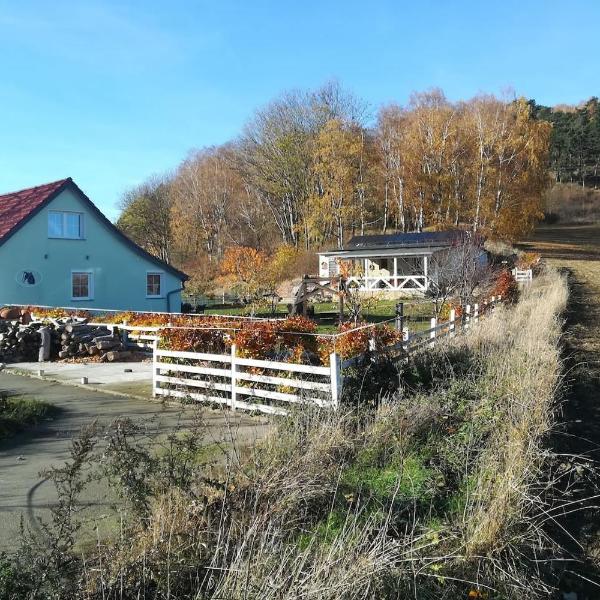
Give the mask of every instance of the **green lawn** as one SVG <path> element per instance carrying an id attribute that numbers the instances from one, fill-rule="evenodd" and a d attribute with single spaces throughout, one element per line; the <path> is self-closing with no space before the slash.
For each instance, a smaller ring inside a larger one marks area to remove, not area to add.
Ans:
<path id="1" fill-rule="evenodd" d="M 434 314 L 432 303 L 426 300 L 411 300 L 404 302 L 404 313 L 407 318 L 406 324 L 412 331 L 425 329 L 429 328 L 429 320 Z M 311 303 L 315 311 L 314 317 L 317 322 L 318 333 L 333 333 L 337 332 L 338 310 L 337 302 Z M 399 301 L 395 299 L 379 299 L 365 303 L 363 315 L 366 321 L 370 323 L 377 323 L 391 319 L 395 316 L 396 303 Z M 244 308 L 231 306 L 226 308 L 207 308 L 206 314 L 240 316 L 246 314 Z M 268 317 L 285 318 L 288 314 L 286 304 L 278 304 L 275 313 L 266 312 L 257 314 L 258 317 Z"/>

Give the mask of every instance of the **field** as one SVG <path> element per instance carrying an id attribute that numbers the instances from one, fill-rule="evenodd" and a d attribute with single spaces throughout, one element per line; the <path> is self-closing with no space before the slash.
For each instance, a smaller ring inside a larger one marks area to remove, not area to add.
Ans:
<path id="1" fill-rule="evenodd" d="M 562 522 L 565 529 L 574 533 L 574 539 L 564 541 L 580 562 L 581 577 L 576 576 L 571 588 L 583 597 L 597 597 L 598 585 L 590 585 L 586 590 L 583 577 L 599 582 L 600 552 L 600 514 L 594 500 L 600 488 L 598 478 L 592 474 L 600 457 L 600 225 L 557 225 L 540 227 L 534 234 L 520 245 L 523 249 L 539 251 L 547 262 L 569 274 L 570 299 L 564 336 L 565 384 L 565 401 L 562 408 L 561 425 L 553 439 L 554 450 L 562 454 L 585 457 L 587 464 L 573 501 L 581 501 L 581 506 Z"/>

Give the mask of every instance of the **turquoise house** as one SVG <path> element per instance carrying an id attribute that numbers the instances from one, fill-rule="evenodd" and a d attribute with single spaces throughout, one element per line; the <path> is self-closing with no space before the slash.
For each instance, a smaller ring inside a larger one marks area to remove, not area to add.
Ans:
<path id="1" fill-rule="evenodd" d="M 71 179 L 66 179 L 0 196 L 0 304 L 34 305 L 141 311 L 180 312 L 181 307 L 181 291 L 187 278 L 185 274 L 151 255 L 128 238 L 110 222 Z"/>

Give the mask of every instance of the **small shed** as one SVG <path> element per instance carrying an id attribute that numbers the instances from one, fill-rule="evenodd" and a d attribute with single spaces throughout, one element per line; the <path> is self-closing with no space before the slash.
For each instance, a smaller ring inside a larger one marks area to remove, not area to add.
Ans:
<path id="1" fill-rule="evenodd" d="M 461 230 L 357 236 L 351 239 L 343 249 L 319 252 L 319 276 L 328 279 L 344 274 L 347 278 L 347 285 L 363 291 L 396 292 L 419 295 L 425 294 L 435 274 L 435 258 L 447 254 L 450 250 L 473 240 L 473 233 Z M 482 245 L 483 239 L 477 238 L 477 243 Z"/>

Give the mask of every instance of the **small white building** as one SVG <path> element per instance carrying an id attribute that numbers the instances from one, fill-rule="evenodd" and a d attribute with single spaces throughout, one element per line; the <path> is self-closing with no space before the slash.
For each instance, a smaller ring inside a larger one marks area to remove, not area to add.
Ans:
<path id="1" fill-rule="evenodd" d="M 459 230 L 448 231 L 378 235 L 354 236 L 343 249 L 323 252 L 319 252 L 319 276 L 328 279 L 339 276 L 341 272 L 348 272 L 346 284 L 362 291 L 395 292 L 399 294 L 423 295 L 428 289 L 437 272 L 436 258 L 445 256 L 453 248 L 457 248 L 472 238 L 472 233 Z"/>

